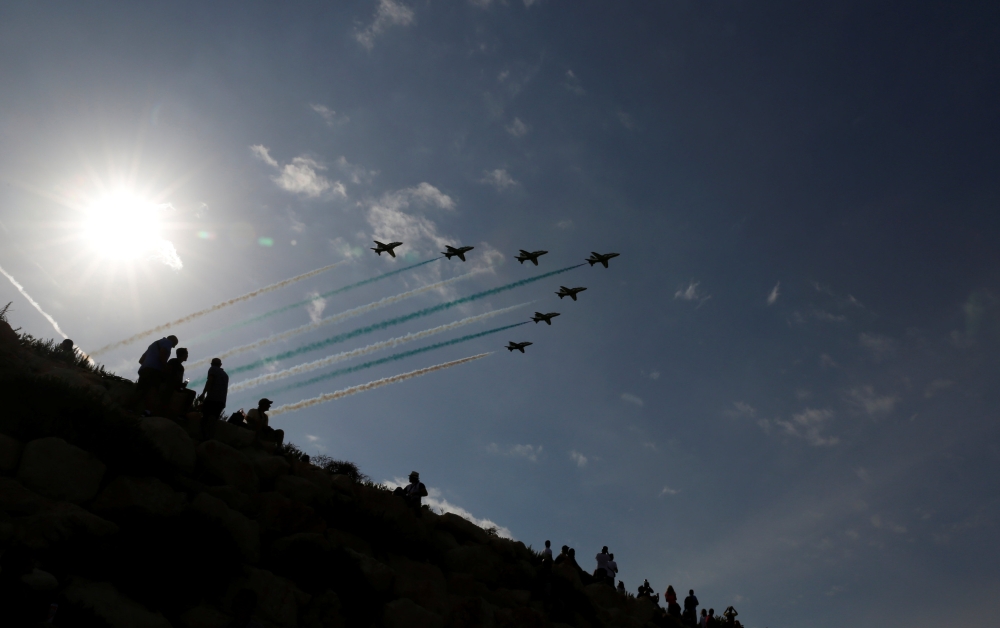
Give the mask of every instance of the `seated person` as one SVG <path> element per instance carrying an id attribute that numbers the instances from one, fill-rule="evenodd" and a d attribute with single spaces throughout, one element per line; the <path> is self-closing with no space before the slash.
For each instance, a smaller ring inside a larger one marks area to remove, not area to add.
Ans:
<path id="1" fill-rule="evenodd" d="M 183 362 L 188 359 L 188 350 L 184 348 L 177 348 L 175 357 L 168 360 L 164 369 L 163 382 L 164 405 L 180 414 L 184 414 L 189 411 L 196 396 L 195 391 L 187 389 L 187 384 L 184 380 L 184 370 Z M 182 393 L 182 400 L 177 408 L 173 401 L 173 395 L 178 392 Z"/>
<path id="2" fill-rule="evenodd" d="M 258 407 L 249 411 L 246 415 L 246 420 L 247 426 L 257 434 L 258 439 L 273 442 L 279 447 L 283 444 L 284 430 L 274 430 L 268 424 L 268 417 L 267 412 L 273 403 L 271 400 L 264 398 L 259 400 Z"/>
<path id="3" fill-rule="evenodd" d="M 414 471 L 409 476 L 410 484 L 402 489 L 402 495 L 410 507 L 414 509 L 416 516 L 420 517 L 422 513 L 421 506 L 421 498 L 428 495 L 425 485 L 420 481 L 418 472 Z"/>

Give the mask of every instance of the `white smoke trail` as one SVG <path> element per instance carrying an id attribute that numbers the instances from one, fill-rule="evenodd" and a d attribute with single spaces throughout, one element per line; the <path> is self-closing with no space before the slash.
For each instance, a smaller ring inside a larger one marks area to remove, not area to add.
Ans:
<path id="1" fill-rule="evenodd" d="M 20 283 L 16 281 L 14 277 L 8 273 L 0 266 L 0 272 L 9 279 L 9 280 L 27 301 L 52 325 L 57 333 L 61 335 L 64 339 L 68 339 L 68 335 L 63 332 L 54 318 L 44 311 L 38 303 L 28 294 Z"/>
<path id="2" fill-rule="evenodd" d="M 195 368 L 208 363 L 213 358 L 225 358 L 279 341 L 312 331 L 326 325 L 338 322 L 361 315 L 423 293 L 442 287 L 485 271 L 487 269 L 477 269 L 465 274 L 382 299 L 372 303 L 354 308 L 326 318 L 277 334 L 270 336 L 250 344 L 230 349 L 222 353 L 216 354 L 188 364 L 186 368 Z"/>
<path id="3" fill-rule="evenodd" d="M 345 263 L 345 260 L 263 287 L 259 289 L 217 304 L 173 321 L 139 333 L 120 341 L 101 347 L 90 355 L 97 355 L 132 343 L 175 326 L 191 321 L 210 313 L 235 304 L 314 276 Z"/>
<path id="4" fill-rule="evenodd" d="M 284 370 L 266 374 L 236 383 L 228 388 L 229 393 L 237 392 L 304 373 L 321 368 L 343 361 L 370 354 L 378 351 L 425 338 L 497 316 L 527 305 L 529 305 L 525 303 L 469 317 L 447 324 L 368 345 L 360 348 L 335 354 L 321 359 L 295 366 Z"/>
<path id="5" fill-rule="evenodd" d="M 377 380 L 364 384 L 347 388 L 331 393 L 326 393 L 317 397 L 279 406 L 268 412 L 271 417 L 281 414 L 298 410 L 345 397 L 350 395 L 375 389 L 387 385 L 418 377 L 436 371 L 442 370 L 483 358 L 493 353 L 488 352 L 440 364 Z"/>

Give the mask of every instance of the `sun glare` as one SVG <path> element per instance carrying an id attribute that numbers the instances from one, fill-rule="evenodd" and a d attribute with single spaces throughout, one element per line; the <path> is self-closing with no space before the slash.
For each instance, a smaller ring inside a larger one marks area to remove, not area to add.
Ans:
<path id="1" fill-rule="evenodd" d="M 163 245 L 159 217 L 161 207 L 126 191 L 120 191 L 99 199 L 85 210 L 84 235 L 88 243 L 105 257 L 121 260 L 133 260 L 153 254 Z"/>

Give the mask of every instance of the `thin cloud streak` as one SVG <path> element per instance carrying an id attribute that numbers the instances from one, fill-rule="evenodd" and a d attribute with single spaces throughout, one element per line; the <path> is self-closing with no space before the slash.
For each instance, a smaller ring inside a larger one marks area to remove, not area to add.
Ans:
<path id="1" fill-rule="evenodd" d="M 61 335 L 64 339 L 68 339 L 68 335 L 63 332 L 54 318 L 44 311 L 38 303 L 30 296 L 19 282 L 11 275 L 0 266 L 0 271 L 15 287 L 26 300 L 51 324 L 57 333 Z"/>

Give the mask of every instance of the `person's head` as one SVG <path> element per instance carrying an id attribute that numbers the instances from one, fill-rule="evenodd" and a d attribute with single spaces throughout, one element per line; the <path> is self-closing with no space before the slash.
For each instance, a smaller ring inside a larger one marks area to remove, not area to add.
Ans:
<path id="1" fill-rule="evenodd" d="M 546 548 L 550 548 L 551 546 L 551 542 L 548 540 L 546 540 L 545 543 L 544 542 Z"/>
<path id="2" fill-rule="evenodd" d="M 705 616 L 707 616 L 707 610 L 703 608 L 701 611 L 701 615 L 704 617 Z"/>
<path id="3" fill-rule="evenodd" d="M 649 579 L 644 579 L 644 583 L 642 583 L 646 586 L 648 586 L 649 585 L 648 580 Z"/>
<path id="4" fill-rule="evenodd" d="M 273 403 L 272 401 L 266 398 L 261 398 L 258 403 L 258 410 L 265 412 L 270 409 Z"/>
<path id="5" fill-rule="evenodd" d="M 176 357 L 182 362 L 187 360 L 189 355 L 188 349 L 184 348 L 176 348 Z"/>
<path id="6" fill-rule="evenodd" d="M 708 612 L 708 616 L 710 617 L 714 617 L 714 609 L 710 608 Z"/>
<path id="7" fill-rule="evenodd" d="M 569 549 L 568 545 L 563 545 L 561 548 L 562 553 L 567 554 L 569 550 Z"/>
<path id="8" fill-rule="evenodd" d="M 222 362 L 220 358 L 213 358 L 211 361 L 211 366 L 217 367 L 221 367 L 222 366 Z"/>
<path id="9" fill-rule="evenodd" d="M 571 548 L 569 550 L 569 556 L 571 557 L 575 557 L 575 549 Z"/>
<path id="10" fill-rule="evenodd" d="M 74 350 L 74 342 L 70 339 L 65 339 L 60 345 L 61 350 L 68 352 Z"/>
<path id="11" fill-rule="evenodd" d="M 601 552 L 607 554 L 608 552 L 608 548 L 607 546 L 603 546 Z"/>
<path id="12" fill-rule="evenodd" d="M 694 595 L 694 593 L 693 589 L 691 590 L 689 590 L 689 595 Z"/>
<path id="13" fill-rule="evenodd" d="M 419 473 L 415 471 L 412 471 L 409 475 L 409 481 L 412 483 L 419 482 Z"/>
<path id="14" fill-rule="evenodd" d="M 668 590 L 667 588 L 666 594 L 675 594 L 675 592 L 672 586 L 673 585 L 668 585 Z"/>
<path id="15" fill-rule="evenodd" d="M 613 560 L 614 560 L 614 554 L 612 553 L 610 554 L 609 555 L 610 559 Z"/>
<path id="16" fill-rule="evenodd" d="M 169 335 L 171 336 L 167 336 L 167 339 L 170 343 L 172 347 L 176 347 L 179 343 L 179 339 L 174 335 Z"/>

